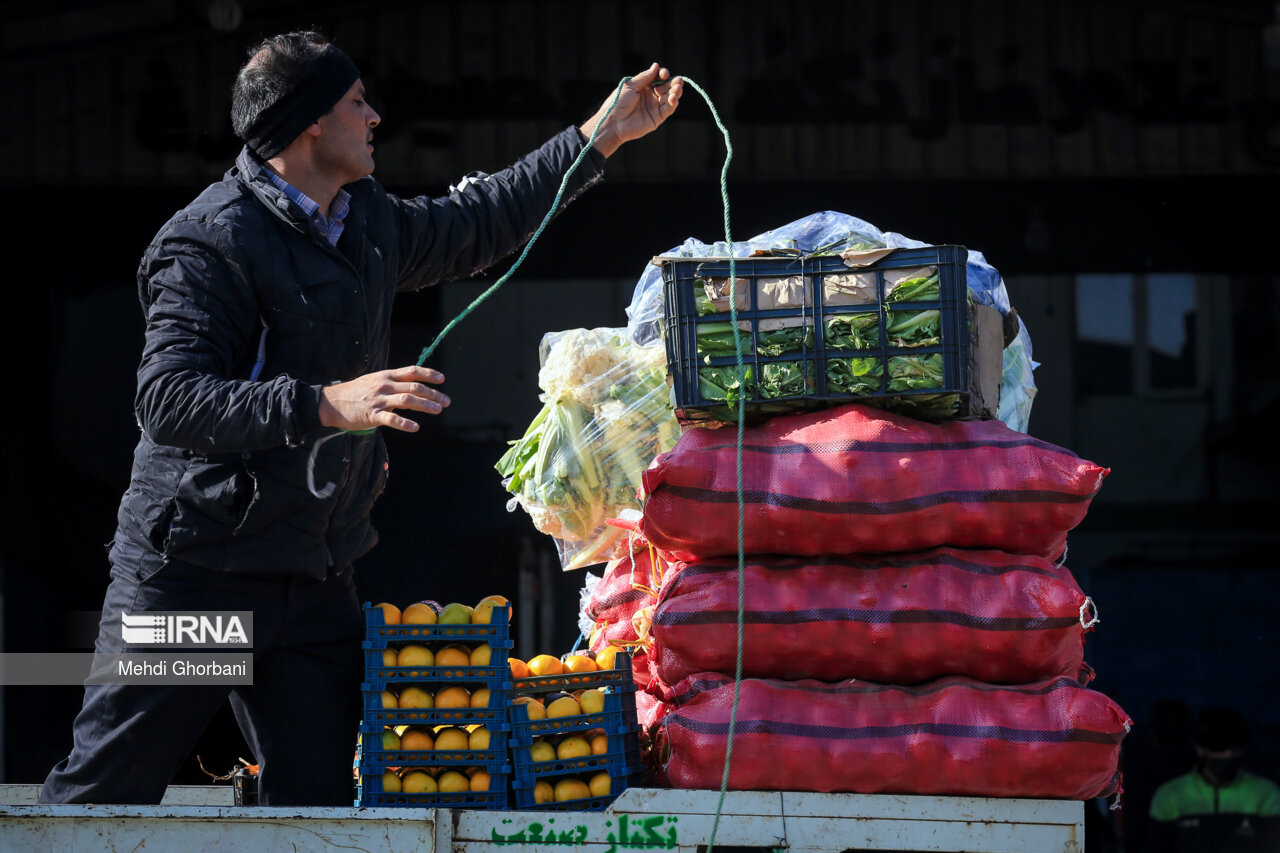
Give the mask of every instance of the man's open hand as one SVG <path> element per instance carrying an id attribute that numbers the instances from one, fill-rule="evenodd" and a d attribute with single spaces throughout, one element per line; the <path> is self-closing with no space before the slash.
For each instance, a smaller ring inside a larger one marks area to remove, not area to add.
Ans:
<path id="1" fill-rule="evenodd" d="M 428 386 L 443 384 L 444 375 L 431 368 L 411 366 L 385 370 L 361 376 L 353 380 L 323 387 L 321 392 L 320 417 L 322 425 L 355 431 L 381 426 L 409 432 L 418 431 L 419 425 L 411 419 L 395 414 L 395 410 L 411 410 L 437 415 L 450 404 L 449 396 Z"/>

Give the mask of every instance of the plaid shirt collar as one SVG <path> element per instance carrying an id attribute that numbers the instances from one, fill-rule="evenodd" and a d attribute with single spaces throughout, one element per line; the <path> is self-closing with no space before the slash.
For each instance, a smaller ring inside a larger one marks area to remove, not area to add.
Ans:
<path id="1" fill-rule="evenodd" d="M 340 188 L 330 208 L 332 215 L 327 217 L 319 208 L 319 204 L 270 169 L 264 169 L 266 173 L 274 185 L 278 188 L 292 201 L 300 207 L 329 243 L 335 246 L 344 228 L 344 220 L 349 211 L 351 195 Z"/>

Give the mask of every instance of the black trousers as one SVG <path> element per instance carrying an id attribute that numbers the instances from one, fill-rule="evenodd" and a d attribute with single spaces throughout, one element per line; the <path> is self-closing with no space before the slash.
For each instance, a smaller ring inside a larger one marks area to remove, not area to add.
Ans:
<path id="1" fill-rule="evenodd" d="M 159 803 L 172 777 L 222 703 L 230 699 L 235 717 L 260 767 L 258 789 L 260 805 L 353 805 L 352 763 L 361 715 L 361 696 L 363 619 L 350 566 L 321 580 L 288 575 L 248 575 L 213 571 L 172 560 L 148 577 L 128 568 L 114 567 L 104 603 L 96 647 L 98 653 L 120 653 L 120 611 L 244 610 L 253 611 L 253 682 L 252 686 L 121 684 L 86 685 L 83 705 L 73 724 L 73 751 L 50 772 L 40 795 L 40 803 Z"/>

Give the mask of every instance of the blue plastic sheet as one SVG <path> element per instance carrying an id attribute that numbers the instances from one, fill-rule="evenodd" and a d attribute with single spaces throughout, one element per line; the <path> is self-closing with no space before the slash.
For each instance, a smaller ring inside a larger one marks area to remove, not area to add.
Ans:
<path id="1" fill-rule="evenodd" d="M 851 247 L 871 248 L 876 247 L 909 248 L 930 245 L 894 232 L 886 232 L 860 218 L 832 211 L 821 211 L 743 241 L 706 243 L 691 237 L 662 255 L 684 257 L 746 257 L 758 251 L 789 249 L 807 253 L 820 249 L 836 251 Z M 1019 317 L 1019 334 L 1004 350 L 999 418 L 1012 429 L 1027 433 L 1031 407 L 1036 391 L 1032 372 L 1037 365 L 1032 359 L 1032 345 L 1029 333 Z M 651 263 L 644 270 L 635 288 L 631 304 L 627 309 L 629 330 L 634 342 L 640 345 L 652 345 L 660 339 L 660 323 L 663 312 L 661 271 Z M 1010 302 L 1002 277 L 981 252 L 969 248 L 966 280 L 975 301 L 995 308 L 1006 316 L 1010 310 Z"/>

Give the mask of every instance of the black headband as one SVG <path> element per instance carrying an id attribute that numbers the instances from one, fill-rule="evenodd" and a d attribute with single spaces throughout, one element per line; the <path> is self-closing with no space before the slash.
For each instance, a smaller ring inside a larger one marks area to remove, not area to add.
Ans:
<path id="1" fill-rule="evenodd" d="M 243 138 L 248 147 L 264 160 L 276 156 L 313 123 L 331 109 L 361 76 L 354 63 L 337 47 L 331 44 L 325 46 L 316 56 L 307 72 L 290 89 L 271 105 L 260 111 L 248 125 Z"/>

